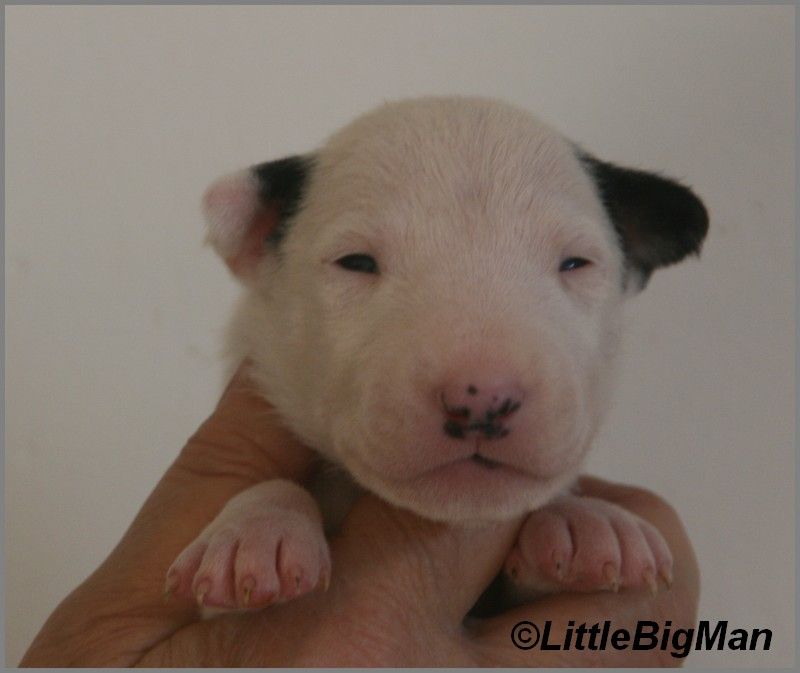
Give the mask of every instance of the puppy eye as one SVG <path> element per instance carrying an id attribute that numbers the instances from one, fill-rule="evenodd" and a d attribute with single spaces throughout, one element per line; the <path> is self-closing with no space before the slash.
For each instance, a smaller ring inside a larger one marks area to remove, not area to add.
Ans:
<path id="1" fill-rule="evenodd" d="M 361 273 L 378 274 L 378 268 L 376 260 L 372 256 L 365 254 L 358 253 L 356 254 L 350 254 L 342 257 L 335 261 L 339 266 L 347 270 Z"/>
<path id="2" fill-rule="evenodd" d="M 572 271 L 591 264 L 589 260 L 583 258 L 577 257 L 571 257 L 566 259 L 560 264 L 559 271 L 564 272 Z"/>

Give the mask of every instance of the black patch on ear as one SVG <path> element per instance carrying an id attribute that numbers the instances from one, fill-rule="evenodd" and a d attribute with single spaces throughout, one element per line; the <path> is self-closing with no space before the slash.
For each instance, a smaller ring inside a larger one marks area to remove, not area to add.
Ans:
<path id="1" fill-rule="evenodd" d="M 275 246 L 279 244 L 284 237 L 288 228 L 288 222 L 299 209 L 313 164 L 313 156 L 296 155 L 260 164 L 250 168 L 260 183 L 259 197 L 264 205 L 277 205 L 278 211 L 278 222 L 267 238 L 267 242 Z"/>
<path id="2" fill-rule="evenodd" d="M 594 180 L 600 197 L 619 236 L 629 270 L 640 277 L 640 288 L 644 287 L 654 269 L 678 262 L 690 254 L 698 254 L 708 229 L 708 214 L 702 202 L 687 186 L 653 173 L 620 167 L 600 160 L 579 151 L 578 157 Z"/>

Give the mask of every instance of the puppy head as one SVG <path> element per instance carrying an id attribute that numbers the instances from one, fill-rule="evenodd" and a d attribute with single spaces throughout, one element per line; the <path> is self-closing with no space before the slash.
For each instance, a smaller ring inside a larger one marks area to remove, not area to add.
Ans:
<path id="1" fill-rule="evenodd" d="M 509 517 L 541 505 L 575 476 L 605 409 L 618 340 L 621 299 L 642 287 L 653 270 L 698 251 L 708 226 L 705 209 L 689 188 L 651 174 L 616 167 L 585 154 L 527 112 L 497 102 L 467 98 L 432 98 L 389 104 L 352 122 L 312 155 L 262 164 L 212 184 L 204 198 L 211 242 L 247 289 L 233 329 L 233 339 L 255 363 L 255 378 L 291 428 L 310 445 L 347 468 L 359 483 L 391 502 L 438 520 L 485 520 Z"/>

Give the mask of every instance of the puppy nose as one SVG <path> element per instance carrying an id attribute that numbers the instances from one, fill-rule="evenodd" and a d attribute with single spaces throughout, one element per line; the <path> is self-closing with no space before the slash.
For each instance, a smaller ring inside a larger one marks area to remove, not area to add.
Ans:
<path id="1" fill-rule="evenodd" d="M 444 418 L 443 431 L 450 437 L 461 439 L 474 434 L 488 439 L 504 437 L 510 432 L 505 422 L 522 406 L 524 395 L 522 388 L 514 383 L 502 381 L 482 381 L 463 379 L 449 383 L 441 389 L 440 401 Z"/>

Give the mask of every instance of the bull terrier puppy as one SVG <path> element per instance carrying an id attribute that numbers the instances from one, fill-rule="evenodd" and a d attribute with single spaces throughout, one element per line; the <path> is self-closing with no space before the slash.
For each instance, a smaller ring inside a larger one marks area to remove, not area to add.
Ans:
<path id="1" fill-rule="evenodd" d="M 254 609 L 295 597 L 327 584 L 332 569 L 325 532 L 334 529 L 361 488 L 426 518 L 464 525 L 528 515 L 504 569 L 508 604 L 546 592 L 656 587 L 671 581 L 672 561 L 668 546 L 655 527 L 616 505 L 572 492 L 572 485 L 606 409 L 618 347 L 623 299 L 643 289 L 652 271 L 698 253 L 709 224 L 704 206 L 688 187 L 655 174 L 615 166 L 591 156 L 526 111 L 496 101 L 463 97 L 437 97 L 389 103 L 347 125 L 316 152 L 264 163 L 217 180 L 204 195 L 209 241 L 245 288 L 229 334 L 235 359 L 250 358 L 252 380 L 286 425 L 332 469 L 320 469 L 314 490 L 284 479 L 272 479 L 236 495 L 168 570 L 167 588 L 195 596 L 200 605 L 226 609 Z"/>

